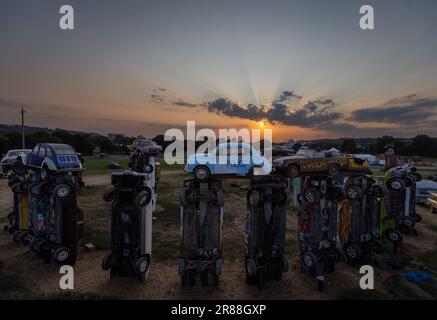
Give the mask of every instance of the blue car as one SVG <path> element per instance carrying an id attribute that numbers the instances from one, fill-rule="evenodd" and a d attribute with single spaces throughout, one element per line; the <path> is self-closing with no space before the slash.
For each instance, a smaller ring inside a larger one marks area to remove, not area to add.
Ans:
<path id="1" fill-rule="evenodd" d="M 70 172 L 75 173 L 83 171 L 82 165 L 77 153 L 75 152 L 74 148 L 66 144 L 45 143 L 41 143 L 36 145 L 32 152 L 27 157 L 26 165 L 32 169 L 40 170 L 42 179 L 46 180 L 52 172 Z"/>
<path id="2" fill-rule="evenodd" d="M 219 144 L 217 148 L 213 152 L 205 154 L 195 154 L 189 157 L 185 168 L 185 172 L 193 174 L 199 180 L 206 180 L 212 175 L 236 176 L 243 177 L 257 177 L 267 175 L 271 172 L 272 166 L 268 159 L 262 156 L 250 143 L 236 142 Z"/>

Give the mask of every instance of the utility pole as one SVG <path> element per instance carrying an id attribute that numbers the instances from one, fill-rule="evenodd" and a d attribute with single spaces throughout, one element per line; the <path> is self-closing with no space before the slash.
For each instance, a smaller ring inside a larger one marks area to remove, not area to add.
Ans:
<path id="1" fill-rule="evenodd" d="M 22 134 L 22 149 L 25 149 L 25 139 L 24 122 L 24 115 L 25 111 L 23 107 L 21 109 L 21 118 Z"/>

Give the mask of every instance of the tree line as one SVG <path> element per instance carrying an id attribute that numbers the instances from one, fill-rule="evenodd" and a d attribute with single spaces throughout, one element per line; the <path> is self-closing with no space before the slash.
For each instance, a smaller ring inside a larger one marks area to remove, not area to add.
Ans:
<path id="1" fill-rule="evenodd" d="M 112 141 L 106 137 L 101 135 L 82 133 L 73 133 L 62 130 L 56 130 L 51 132 L 47 131 L 42 131 L 26 134 L 25 138 L 26 149 L 31 149 L 38 143 L 62 143 L 70 145 L 75 148 L 76 151 L 85 155 L 92 155 L 97 150 L 102 153 L 121 154 L 127 152 L 126 145 L 132 143 L 133 138 L 119 137 Z M 0 154 L 4 154 L 11 149 L 20 149 L 22 145 L 21 138 L 21 134 L 16 132 L 10 132 L 6 133 L 0 133 Z"/>
<path id="2" fill-rule="evenodd" d="M 351 138 L 344 139 L 342 144 L 340 147 L 341 151 L 350 153 L 365 152 L 377 155 L 385 152 L 385 146 L 388 144 L 393 144 L 394 146 L 395 153 L 404 156 L 437 157 L 437 138 L 430 137 L 426 135 L 418 135 L 411 139 L 405 139 L 395 138 L 391 136 L 384 136 L 375 139 L 375 142 L 366 147 L 363 148 L 357 145 L 355 140 Z"/>

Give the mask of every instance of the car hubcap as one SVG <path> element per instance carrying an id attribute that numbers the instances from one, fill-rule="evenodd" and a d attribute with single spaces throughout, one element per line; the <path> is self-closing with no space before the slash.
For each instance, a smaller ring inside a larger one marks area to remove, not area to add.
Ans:
<path id="1" fill-rule="evenodd" d="M 401 189 L 402 186 L 400 182 L 396 181 L 391 184 L 393 189 L 397 190 Z"/>
<path id="2" fill-rule="evenodd" d="M 356 189 L 354 188 L 350 188 L 348 191 L 348 195 L 351 199 L 355 199 L 358 195 L 358 193 Z"/>
<path id="3" fill-rule="evenodd" d="M 69 192 L 69 187 L 67 186 L 62 186 L 58 188 L 57 193 L 58 197 L 63 198 L 67 196 L 68 196 Z"/>
<path id="4" fill-rule="evenodd" d="M 303 259 L 306 266 L 311 267 L 313 266 L 313 263 L 311 257 L 308 255 L 304 255 Z"/>
<path id="5" fill-rule="evenodd" d="M 355 248 L 354 248 L 350 246 L 349 246 L 346 251 L 349 256 L 353 258 L 355 258 L 357 255 Z"/>
<path id="6" fill-rule="evenodd" d="M 65 261 L 68 257 L 68 252 L 67 250 L 64 250 L 60 251 L 57 255 L 57 260 L 60 261 Z"/>
<path id="7" fill-rule="evenodd" d="M 207 175 L 206 170 L 204 169 L 199 169 L 197 172 L 197 178 L 200 179 L 204 179 Z"/>
<path id="8" fill-rule="evenodd" d="M 147 269 L 148 264 L 147 260 L 143 260 L 145 261 L 141 262 L 140 267 L 140 272 L 142 273 L 146 271 Z"/>

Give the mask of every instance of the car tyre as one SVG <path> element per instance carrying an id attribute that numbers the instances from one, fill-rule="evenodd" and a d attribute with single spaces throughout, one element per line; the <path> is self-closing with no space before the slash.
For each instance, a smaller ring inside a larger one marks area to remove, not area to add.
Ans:
<path id="1" fill-rule="evenodd" d="M 394 191 L 398 191 L 402 190 L 405 186 L 405 184 L 402 179 L 398 178 L 390 178 L 387 182 L 387 186 L 390 190 Z"/>
<path id="2" fill-rule="evenodd" d="M 394 243 L 398 243 L 402 241 L 402 236 L 399 231 L 396 230 L 392 228 L 390 228 L 386 230 L 384 234 L 387 239 Z"/>
<path id="3" fill-rule="evenodd" d="M 136 196 L 134 200 L 134 204 L 138 209 L 142 209 L 150 203 L 152 196 L 152 192 L 150 188 L 146 188 L 146 189 L 142 191 Z"/>
<path id="4" fill-rule="evenodd" d="M 101 268 L 106 271 L 111 269 L 113 267 L 115 260 L 113 255 L 110 251 L 109 253 L 106 253 L 102 259 L 101 264 Z"/>
<path id="5" fill-rule="evenodd" d="M 69 261 L 71 257 L 71 251 L 69 248 L 65 247 L 60 247 L 56 249 L 53 254 L 53 261 L 58 265 L 64 265 L 69 264 Z"/>
<path id="6" fill-rule="evenodd" d="M 305 268 L 307 268 L 311 274 L 314 274 L 316 269 L 317 261 L 318 260 L 316 256 L 313 252 L 309 251 L 304 251 L 302 254 L 302 262 Z"/>
<path id="7" fill-rule="evenodd" d="M 328 174 L 333 177 L 337 177 L 338 176 L 340 172 L 340 168 L 338 164 L 330 164 L 328 167 Z"/>
<path id="8" fill-rule="evenodd" d="M 319 202 L 320 200 L 320 192 L 314 187 L 309 187 L 305 189 L 303 194 L 304 196 L 304 200 L 309 203 L 311 204 L 315 204 Z"/>
<path id="9" fill-rule="evenodd" d="M 205 181 L 209 179 L 210 173 L 208 168 L 204 166 L 199 166 L 194 170 L 194 174 L 195 178 L 199 180 L 200 181 Z"/>
<path id="10" fill-rule="evenodd" d="M 116 193 L 117 192 L 115 187 L 113 186 L 108 189 L 107 189 L 103 195 L 103 200 L 106 202 L 110 202 L 114 200 Z"/>
<path id="11" fill-rule="evenodd" d="M 361 198 L 362 196 L 362 192 L 361 188 L 357 185 L 351 184 L 353 185 L 350 185 L 346 186 L 346 193 L 348 198 L 352 200 L 356 200 Z"/>
<path id="12" fill-rule="evenodd" d="M 287 175 L 290 179 L 291 178 L 299 177 L 300 173 L 300 169 L 298 165 L 294 164 L 292 164 L 287 167 Z"/>
<path id="13" fill-rule="evenodd" d="M 344 247 L 344 251 L 347 258 L 352 261 L 356 261 L 360 259 L 362 255 L 362 251 L 359 245 L 358 245 L 354 243 L 346 243 Z"/>

